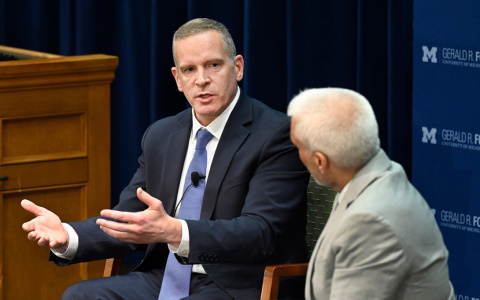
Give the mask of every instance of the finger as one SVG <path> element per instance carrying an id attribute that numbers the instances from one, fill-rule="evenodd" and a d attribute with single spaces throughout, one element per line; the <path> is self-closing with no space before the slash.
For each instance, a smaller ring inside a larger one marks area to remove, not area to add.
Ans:
<path id="1" fill-rule="evenodd" d="M 109 209 L 103 209 L 100 214 L 102 217 L 114 219 L 119 221 L 128 223 L 133 222 L 135 222 L 135 213 L 118 211 Z M 96 221 L 101 220 L 103 219 L 99 219 Z"/>
<path id="2" fill-rule="evenodd" d="M 59 248 L 63 246 L 61 242 L 60 244 L 60 242 L 55 240 L 51 240 L 49 243 L 49 248 L 56 249 L 54 248 Z"/>
<path id="3" fill-rule="evenodd" d="M 137 197 L 148 206 L 152 209 L 156 209 L 161 202 L 159 199 L 153 197 L 141 188 L 138 188 L 137 191 Z"/>
<path id="4" fill-rule="evenodd" d="M 28 240 L 33 241 L 35 241 L 37 239 L 37 235 L 35 231 L 30 231 L 32 232 L 29 232 L 27 236 Z"/>
<path id="5" fill-rule="evenodd" d="M 120 223 L 103 219 L 99 218 L 101 219 L 97 219 L 97 225 L 106 228 L 120 232 L 126 232 L 130 233 L 133 232 L 133 226 L 132 224 L 124 223 Z"/>
<path id="6" fill-rule="evenodd" d="M 118 234 L 115 230 L 113 230 L 108 227 L 100 225 L 100 229 L 110 236 L 118 239 L 119 235 Z"/>
<path id="7" fill-rule="evenodd" d="M 44 214 L 45 209 L 41 207 L 26 199 L 25 199 L 21 201 L 21 206 L 26 210 L 38 216 L 42 214 Z"/>
<path id="8" fill-rule="evenodd" d="M 29 221 L 22 224 L 22 229 L 25 231 L 29 232 L 35 230 L 35 223 L 33 221 Z"/>
<path id="9" fill-rule="evenodd" d="M 124 242 L 135 242 L 135 240 L 131 238 L 129 238 L 133 235 L 124 232 L 120 232 L 107 227 L 101 226 L 100 225 L 100 229 L 103 231 L 108 235 L 114 238 Z"/>
<path id="10" fill-rule="evenodd" d="M 49 239 L 44 237 L 43 237 L 39 239 L 37 243 L 39 246 L 46 247 L 49 245 Z"/>

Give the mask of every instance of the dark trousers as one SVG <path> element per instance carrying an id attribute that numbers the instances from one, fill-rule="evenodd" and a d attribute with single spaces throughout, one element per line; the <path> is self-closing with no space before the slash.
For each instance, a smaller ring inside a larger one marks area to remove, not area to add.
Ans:
<path id="1" fill-rule="evenodd" d="M 90 300 L 105 299 L 147 299 L 157 300 L 163 276 L 163 270 L 155 270 L 147 272 L 131 272 L 125 275 L 121 275 L 110 277 L 92 279 L 79 282 L 67 288 L 62 297 L 63 300 L 67 300 L 86 299 Z M 184 298 L 189 300 L 212 299 L 232 299 L 232 297 L 216 285 L 213 282 L 207 275 L 193 273 L 191 281 L 190 290 L 191 296 Z"/>

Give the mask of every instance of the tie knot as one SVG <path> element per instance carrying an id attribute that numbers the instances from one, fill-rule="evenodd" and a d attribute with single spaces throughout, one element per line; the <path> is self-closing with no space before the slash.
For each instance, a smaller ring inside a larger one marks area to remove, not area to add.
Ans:
<path id="1" fill-rule="evenodd" d="M 206 145 L 210 140 L 213 136 L 208 130 L 199 130 L 197 133 L 197 139 L 196 150 L 198 150 L 205 149 Z"/>

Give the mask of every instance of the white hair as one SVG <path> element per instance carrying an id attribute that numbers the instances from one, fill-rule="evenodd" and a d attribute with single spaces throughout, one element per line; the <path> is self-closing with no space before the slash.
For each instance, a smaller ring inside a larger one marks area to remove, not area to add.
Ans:
<path id="1" fill-rule="evenodd" d="M 367 99 L 358 93 L 351 90 L 339 88 L 317 88 L 304 90 L 292 99 L 288 107 L 287 114 L 295 119 L 295 136 L 309 152 L 320 151 L 334 163 L 339 166 L 346 169 L 352 169 L 361 167 L 369 161 L 380 149 L 380 143 L 378 135 L 378 125 L 372 108 Z"/>

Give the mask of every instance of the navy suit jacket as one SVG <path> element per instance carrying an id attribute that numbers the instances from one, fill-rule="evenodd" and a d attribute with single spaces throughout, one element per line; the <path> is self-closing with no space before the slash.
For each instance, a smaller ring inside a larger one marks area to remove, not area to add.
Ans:
<path id="1" fill-rule="evenodd" d="M 202 264 L 208 275 L 221 287 L 233 295 L 237 291 L 260 290 L 266 265 L 306 261 L 305 229 L 306 203 L 306 191 L 309 175 L 299 159 L 297 150 L 289 139 L 290 121 L 288 117 L 241 93 L 240 98 L 230 116 L 220 139 L 211 165 L 199 221 L 186 220 L 190 234 L 190 253 L 188 258 L 177 258 L 184 264 Z M 159 120 L 148 128 L 142 139 L 142 154 L 139 160 L 139 166 L 131 181 L 121 194 L 119 203 L 114 209 L 124 211 L 141 211 L 147 207 L 136 197 L 136 188 L 141 187 L 154 197 L 161 200 L 167 213 L 173 215 L 183 165 L 192 126 L 192 113 L 190 108 L 177 115 Z M 95 223 L 96 218 L 70 224 L 79 235 L 79 248 L 72 262 L 53 257 L 56 264 L 63 265 L 120 256 L 131 250 L 147 249 L 145 256 L 137 271 L 164 267 L 168 253 L 167 244 L 137 245 L 116 240 L 103 233 Z"/>

